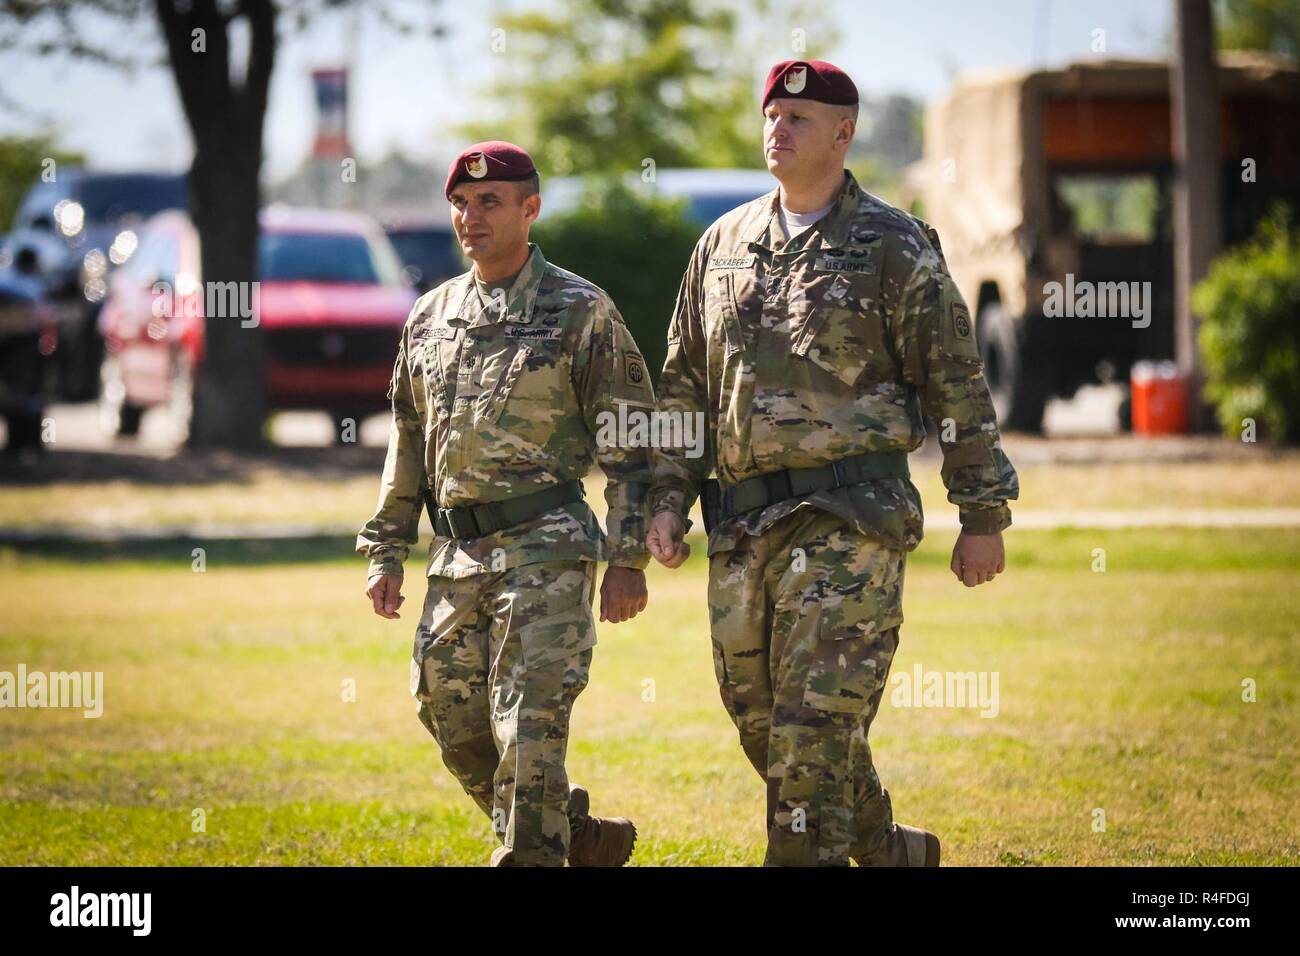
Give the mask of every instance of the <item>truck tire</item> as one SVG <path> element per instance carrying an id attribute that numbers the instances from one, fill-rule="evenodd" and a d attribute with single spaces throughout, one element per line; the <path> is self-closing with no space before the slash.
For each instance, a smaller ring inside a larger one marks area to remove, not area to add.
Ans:
<path id="1" fill-rule="evenodd" d="M 160 408 L 166 424 L 168 440 L 179 446 L 185 445 L 189 437 L 193 414 L 194 390 L 194 366 L 189 354 L 183 347 L 177 347 L 172 350 L 171 360 L 172 376 L 167 402 Z"/>
<path id="2" fill-rule="evenodd" d="M 63 397 L 70 402 L 90 402 L 98 399 L 100 382 L 99 370 L 105 355 L 104 343 L 98 328 L 99 306 L 86 305 L 76 324 L 76 330 L 65 348 L 61 345 L 63 368 Z"/>
<path id="3" fill-rule="evenodd" d="M 1040 432 L 1049 391 L 1049 371 L 1041 357 L 1026 348 L 1013 321 L 1000 302 L 990 300 L 981 309 L 976 323 L 977 338 L 986 379 L 1000 426 L 1008 430 L 1036 433 Z"/>
<path id="4" fill-rule="evenodd" d="M 15 453 L 31 449 L 43 450 L 42 433 L 42 416 L 40 412 L 22 411 L 13 411 L 5 414 L 8 435 L 5 451 L 9 453 Z"/>
<path id="5" fill-rule="evenodd" d="M 361 427 L 366 415 L 354 409 L 337 409 L 329 413 L 332 420 L 334 445 L 341 446 L 348 444 L 344 439 L 344 422 L 351 419 L 354 424 L 353 443 L 359 443 Z"/>

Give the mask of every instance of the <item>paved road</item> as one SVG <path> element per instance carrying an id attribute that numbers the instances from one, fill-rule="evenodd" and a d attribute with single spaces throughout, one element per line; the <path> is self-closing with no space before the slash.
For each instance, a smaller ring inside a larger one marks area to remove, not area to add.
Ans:
<path id="1" fill-rule="evenodd" d="M 106 452 L 120 450 L 138 454 L 165 456 L 176 451 L 177 443 L 161 413 L 147 412 L 143 418 L 140 436 L 125 440 L 111 438 L 100 426 L 98 409 L 94 403 L 51 405 L 47 417 L 54 421 L 54 447 L 68 450 Z M 1096 437 L 1116 434 L 1118 430 L 1117 409 L 1124 390 L 1117 386 L 1083 388 L 1071 401 L 1052 400 L 1049 404 L 1045 418 L 1045 436 L 1050 437 Z M 332 442 L 333 426 L 325 412 L 282 412 L 273 416 L 270 423 L 271 438 L 276 444 L 290 447 L 329 446 Z M 385 415 L 376 415 L 365 420 L 360 429 L 360 445 L 383 447 L 389 434 Z"/>

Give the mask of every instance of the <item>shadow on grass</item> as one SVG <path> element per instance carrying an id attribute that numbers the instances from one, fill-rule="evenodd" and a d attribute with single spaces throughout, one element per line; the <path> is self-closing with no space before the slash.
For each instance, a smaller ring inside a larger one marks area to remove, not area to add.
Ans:
<path id="1" fill-rule="evenodd" d="M 121 481 L 153 486 L 206 485 L 250 480 L 257 472 L 272 469 L 284 472 L 288 476 L 300 475 L 313 478 L 341 478 L 379 473 L 386 449 L 353 445 L 341 445 L 327 448 L 269 446 L 258 451 L 244 452 L 184 449 L 167 457 L 123 450 L 97 451 L 71 451 L 47 450 L 32 459 L 8 454 L 0 455 L 0 486 L 42 486 L 51 482 L 70 483 L 95 483 Z"/>
<path id="2" fill-rule="evenodd" d="M 203 559 L 212 566 L 243 566 L 351 562 L 362 568 L 365 560 L 354 552 L 355 536 L 328 535 L 263 539 L 207 539 L 183 537 L 120 541 L 77 541 L 48 539 L 36 541 L 4 544 L 0 548 L 0 564 L 18 562 L 27 557 L 89 565 L 104 563 L 137 563 L 175 567 L 178 562 L 190 563 L 197 559 L 195 549 L 202 549 Z"/>

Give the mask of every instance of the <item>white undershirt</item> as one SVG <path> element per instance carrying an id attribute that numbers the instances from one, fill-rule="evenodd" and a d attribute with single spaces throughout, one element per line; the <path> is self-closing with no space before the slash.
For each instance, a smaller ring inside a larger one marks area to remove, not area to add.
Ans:
<path id="1" fill-rule="evenodd" d="M 790 238 L 794 238 L 813 225 L 827 214 L 834 207 L 834 201 L 823 208 L 809 213 L 795 213 L 788 210 L 783 203 L 779 203 L 779 211 L 786 231 Z"/>

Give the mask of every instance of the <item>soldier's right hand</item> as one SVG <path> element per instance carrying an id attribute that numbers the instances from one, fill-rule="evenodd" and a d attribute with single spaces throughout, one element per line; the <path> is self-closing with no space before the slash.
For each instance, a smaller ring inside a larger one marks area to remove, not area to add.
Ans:
<path id="1" fill-rule="evenodd" d="M 374 612 L 379 616 L 389 619 L 397 619 L 401 616 L 396 612 L 405 599 L 400 593 L 404 575 L 381 573 L 370 577 L 366 593 L 372 600 Z"/>
<path id="2" fill-rule="evenodd" d="M 690 553 L 690 545 L 684 541 L 685 526 L 681 517 L 673 511 L 663 511 L 653 517 L 646 541 L 646 546 L 653 557 L 666 567 L 676 568 L 686 561 Z"/>

